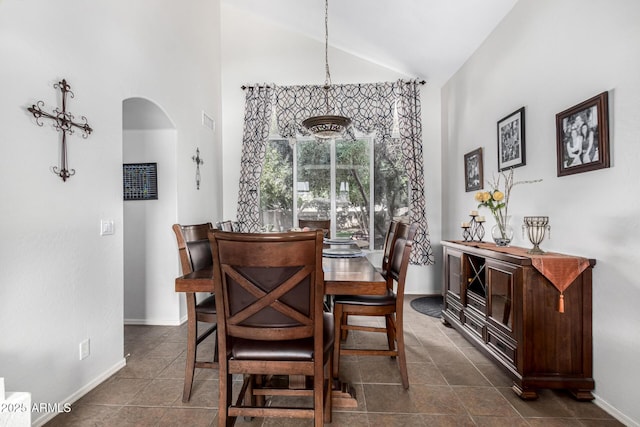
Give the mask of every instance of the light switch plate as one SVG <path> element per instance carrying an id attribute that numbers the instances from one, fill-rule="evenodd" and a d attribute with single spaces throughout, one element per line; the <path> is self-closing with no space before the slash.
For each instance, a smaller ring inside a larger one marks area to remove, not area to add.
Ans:
<path id="1" fill-rule="evenodd" d="M 90 340 L 86 339 L 79 344 L 79 360 L 82 360 L 86 358 L 90 355 Z"/>
<path id="2" fill-rule="evenodd" d="M 101 236 L 108 235 L 113 235 L 114 233 L 114 221 L 112 220 L 101 220 L 100 234 Z"/>

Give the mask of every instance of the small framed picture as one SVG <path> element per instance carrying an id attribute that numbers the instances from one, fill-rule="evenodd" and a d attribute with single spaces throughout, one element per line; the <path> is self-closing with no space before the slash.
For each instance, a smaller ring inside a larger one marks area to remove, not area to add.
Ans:
<path id="1" fill-rule="evenodd" d="M 123 198 L 125 201 L 136 200 L 158 200 L 157 171 L 157 163 L 133 163 L 131 164 L 123 164 Z"/>
<path id="2" fill-rule="evenodd" d="M 561 176 L 584 172 L 610 167 L 608 120 L 608 93 L 604 92 L 556 115 L 557 153 L 557 176 Z"/>
<path id="3" fill-rule="evenodd" d="M 500 171 L 526 165 L 525 134 L 525 108 L 523 107 L 497 122 L 497 137 L 498 170 Z"/>
<path id="4" fill-rule="evenodd" d="M 466 193 L 467 192 L 479 190 L 483 187 L 483 165 L 482 148 L 479 148 L 464 155 L 465 186 Z"/>

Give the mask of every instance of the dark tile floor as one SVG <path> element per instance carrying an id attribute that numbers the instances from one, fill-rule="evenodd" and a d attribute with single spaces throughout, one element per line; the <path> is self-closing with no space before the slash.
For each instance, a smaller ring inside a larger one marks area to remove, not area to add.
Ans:
<path id="1" fill-rule="evenodd" d="M 359 407 L 351 409 L 334 409 L 332 425 L 353 427 L 396 426 L 621 426 L 619 422 L 592 402 L 578 402 L 562 391 L 542 390 L 537 401 L 522 401 L 511 391 L 509 378 L 456 332 L 442 324 L 441 320 L 418 313 L 410 307 L 408 298 L 405 311 L 405 331 L 410 387 L 407 391 L 402 388 L 397 363 L 389 358 L 352 356 L 343 358 L 341 365 L 341 378 L 353 384 Z M 185 404 L 181 401 L 184 373 L 186 325 L 178 327 L 156 326 L 125 326 L 125 350 L 128 365 L 75 403 L 71 412 L 57 416 L 46 426 L 215 426 L 217 422 L 217 370 L 197 369 L 191 401 Z M 256 419 L 250 422 L 239 419 L 236 425 L 259 426 L 289 426 L 312 425 L 308 420 Z M 351 342 L 377 341 L 384 346 L 384 336 L 378 334 L 352 332 L 348 337 Z M 213 352 L 213 342 L 208 342 L 204 352 Z"/>

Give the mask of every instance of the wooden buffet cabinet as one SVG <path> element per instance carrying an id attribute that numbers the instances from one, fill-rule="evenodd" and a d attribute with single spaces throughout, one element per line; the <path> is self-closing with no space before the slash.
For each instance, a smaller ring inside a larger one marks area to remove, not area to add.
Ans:
<path id="1" fill-rule="evenodd" d="M 592 269 L 596 260 L 586 260 L 588 265 L 564 292 L 564 312 L 559 311 L 559 291 L 532 265 L 532 257 L 522 248 L 510 248 L 503 252 L 494 245 L 486 243 L 443 241 L 444 293 L 443 322 L 454 328 L 508 373 L 513 379 L 513 391 L 523 399 L 537 399 L 537 388 L 567 389 L 579 400 L 591 400 L 594 383 L 592 376 Z"/>

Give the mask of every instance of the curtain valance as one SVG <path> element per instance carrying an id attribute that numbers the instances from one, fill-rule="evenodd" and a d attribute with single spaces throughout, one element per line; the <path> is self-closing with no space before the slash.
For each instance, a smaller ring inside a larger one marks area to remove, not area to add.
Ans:
<path id="1" fill-rule="evenodd" d="M 398 98 L 397 89 L 398 83 L 374 83 L 372 84 L 354 84 L 332 85 L 329 90 L 329 105 L 331 109 L 330 114 L 337 114 L 351 118 L 352 122 L 351 137 L 354 138 L 353 129 L 366 134 L 374 133 L 377 140 L 384 141 L 391 136 L 393 126 L 395 105 Z M 309 117 L 327 114 L 326 107 L 326 90 L 320 84 L 310 86 L 280 86 L 274 88 L 274 104 L 278 134 L 287 138 L 292 138 L 298 135 L 310 135 L 302 125 L 302 121 Z"/>

